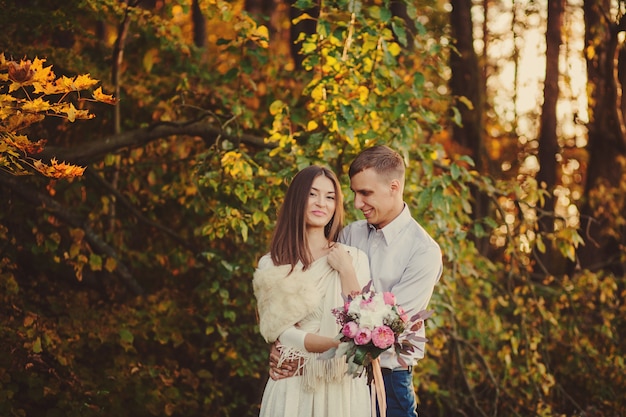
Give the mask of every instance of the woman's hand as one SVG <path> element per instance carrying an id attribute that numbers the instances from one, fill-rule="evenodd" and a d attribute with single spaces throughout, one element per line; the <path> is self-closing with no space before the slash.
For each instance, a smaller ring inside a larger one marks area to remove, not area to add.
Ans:
<path id="1" fill-rule="evenodd" d="M 329 265 L 339 273 L 342 287 L 342 292 L 345 296 L 353 292 L 357 292 L 361 290 L 353 263 L 353 259 L 350 253 L 341 244 L 336 243 L 332 246 L 327 258 Z"/>
<path id="2" fill-rule="evenodd" d="M 328 262 L 331 267 L 339 272 L 340 274 L 348 272 L 350 269 L 354 270 L 352 262 L 352 258 L 349 252 L 345 249 L 340 244 L 334 243 L 330 250 L 328 257 Z"/>

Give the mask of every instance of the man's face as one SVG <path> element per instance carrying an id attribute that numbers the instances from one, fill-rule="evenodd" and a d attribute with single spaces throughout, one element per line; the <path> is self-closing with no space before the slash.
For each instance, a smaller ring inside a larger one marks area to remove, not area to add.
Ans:
<path id="1" fill-rule="evenodd" d="M 382 228 L 392 221 L 398 214 L 397 209 L 402 206 L 401 191 L 397 180 L 390 181 L 381 176 L 372 168 L 368 168 L 358 173 L 351 178 L 351 189 L 355 193 L 354 200 L 354 205 L 356 209 L 361 210 L 367 221 L 378 228 Z"/>

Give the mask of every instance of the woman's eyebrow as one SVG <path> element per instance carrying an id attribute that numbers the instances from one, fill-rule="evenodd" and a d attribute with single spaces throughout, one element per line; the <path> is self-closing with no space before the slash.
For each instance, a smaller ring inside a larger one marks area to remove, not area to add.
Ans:
<path id="1" fill-rule="evenodd" d="M 321 190 L 315 187 L 311 187 L 311 190 L 318 191 L 316 192 L 321 192 Z M 336 191 L 334 190 L 330 191 L 328 191 L 325 193 L 332 194 L 336 194 Z"/>

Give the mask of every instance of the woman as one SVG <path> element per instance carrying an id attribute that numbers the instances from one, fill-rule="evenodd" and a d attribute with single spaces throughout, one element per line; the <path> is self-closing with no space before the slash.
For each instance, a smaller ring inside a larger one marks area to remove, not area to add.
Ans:
<path id="1" fill-rule="evenodd" d="M 370 280 L 368 261 L 365 253 L 355 248 L 339 244 L 336 240 L 343 225 L 343 199 L 339 183 L 334 173 L 325 167 L 311 166 L 300 171 L 289 186 L 284 203 L 280 211 L 272 240 L 270 253 L 263 256 L 254 275 L 253 284 L 259 315 L 260 331 L 267 342 L 280 344 L 280 361 L 298 360 L 300 366 L 294 377 L 277 380 L 268 379 L 261 403 L 260 417 L 370 417 L 370 396 L 365 377 L 356 378 L 346 375 L 346 364 L 343 358 L 321 359 L 320 354 L 338 345 L 337 335 L 341 331 L 331 310 L 344 305 L 343 297 L 360 290 Z"/>

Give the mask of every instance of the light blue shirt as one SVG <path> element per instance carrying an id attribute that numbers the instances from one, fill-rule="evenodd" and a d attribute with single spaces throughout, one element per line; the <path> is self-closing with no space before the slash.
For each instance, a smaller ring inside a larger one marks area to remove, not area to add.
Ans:
<path id="1" fill-rule="evenodd" d="M 436 284 L 442 273 L 442 254 L 439 246 L 418 222 L 412 217 L 406 203 L 401 214 L 383 228 L 378 230 L 364 220 L 353 222 L 342 230 L 339 241 L 362 250 L 368 255 L 372 281 L 376 291 L 394 293 L 397 302 L 410 316 L 427 308 Z M 383 353 L 380 357 L 382 367 L 394 369 L 400 366 L 392 349 Z M 410 358 L 404 357 L 406 362 L 413 365 L 424 356 L 425 343 L 419 343 L 418 347 Z M 418 333 L 421 337 L 426 334 L 423 327 Z"/>

